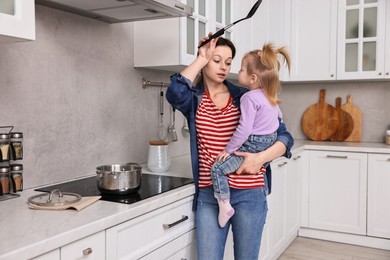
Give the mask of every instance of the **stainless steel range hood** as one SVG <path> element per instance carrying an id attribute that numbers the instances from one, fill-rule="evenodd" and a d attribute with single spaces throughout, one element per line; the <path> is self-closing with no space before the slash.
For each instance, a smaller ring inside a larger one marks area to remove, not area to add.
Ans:
<path id="1" fill-rule="evenodd" d="M 84 16 L 96 19 L 110 23 L 115 23 L 145 20 L 149 20 L 166 18 L 192 15 L 192 8 L 176 0 L 36 0 L 35 3 L 42 5 L 62 10 Z"/>

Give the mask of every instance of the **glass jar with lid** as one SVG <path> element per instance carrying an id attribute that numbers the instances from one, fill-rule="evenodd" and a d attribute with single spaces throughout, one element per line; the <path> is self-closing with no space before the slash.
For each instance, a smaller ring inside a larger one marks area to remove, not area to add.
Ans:
<path id="1" fill-rule="evenodd" d="M 21 164 L 11 164 L 10 167 L 10 176 L 12 191 L 15 192 L 22 191 L 23 189 L 23 165 Z"/>
<path id="2" fill-rule="evenodd" d="M 0 195 L 7 194 L 10 192 L 10 185 L 9 181 L 10 177 L 10 168 L 7 166 L 0 166 Z"/>
<path id="3" fill-rule="evenodd" d="M 0 133 L 0 162 L 5 161 L 9 161 L 9 156 L 10 138 L 10 134 Z"/>
<path id="4" fill-rule="evenodd" d="M 23 133 L 19 132 L 11 132 L 10 135 L 10 159 L 13 160 L 19 160 L 23 159 Z"/>

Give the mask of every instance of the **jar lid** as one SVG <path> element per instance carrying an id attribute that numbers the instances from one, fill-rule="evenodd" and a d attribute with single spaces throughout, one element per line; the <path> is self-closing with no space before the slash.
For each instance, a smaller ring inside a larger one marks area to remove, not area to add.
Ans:
<path id="1" fill-rule="evenodd" d="M 390 130 L 386 130 L 386 135 L 390 135 Z"/>
<path id="2" fill-rule="evenodd" d="M 10 135 L 11 138 L 23 138 L 23 133 L 21 132 L 11 132 Z"/>
<path id="3" fill-rule="evenodd" d="M 11 164 L 10 166 L 10 170 L 13 171 L 18 171 L 23 170 L 23 165 L 21 164 Z"/>
<path id="4" fill-rule="evenodd" d="M 10 137 L 10 135 L 9 134 L 1 133 L 0 135 L 0 139 L 9 139 Z"/>
<path id="5" fill-rule="evenodd" d="M 0 174 L 3 173 L 8 173 L 10 170 L 11 169 L 7 166 L 1 166 L 0 169 Z"/>

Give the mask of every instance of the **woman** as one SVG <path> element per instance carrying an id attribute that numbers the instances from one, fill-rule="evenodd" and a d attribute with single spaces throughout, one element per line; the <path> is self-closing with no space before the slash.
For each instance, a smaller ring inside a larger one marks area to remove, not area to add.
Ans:
<path id="1" fill-rule="evenodd" d="M 177 109 L 181 111 L 188 121 L 190 132 L 190 142 L 192 167 L 196 191 L 194 205 L 196 217 L 197 255 L 199 260 L 222 260 L 227 236 L 230 225 L 232 226 L 234 245 L 234 254 L 236 260 L 247 260 L 258 259 L 261 237 L 268 208 L 266 198 L 270 184 L 270 167 L 267 168 L 267 175 L 264 174 L 265 170 L 261 165 L 284 154 L 288 159 L 291 155 L 290 150 L 293 144 L 293 140 L 282 121 L 277 131 L 277 141 L 268 149 L 256 154 L 236 152 L 235 154 L 246 158 L 236 173 L 228 175 L 231 192 L 231 204 L 235 209 L 235 213 L 224 228 L 220 228 L 217 220 L 218 214 L 218 205 L 214 195 L 210 173 L 211 166 L 215 161 L 216 156 L 223 150 L 233 133 L 238 123 L 240 115 L 239 106 L 240 98 L 247 90 L 241 87 L 236 86 L 226 80 L 235 54 L 235 47 L 229 40 L 222 38 L 212 40 L 207 44 L 199 49 L 198 55 L 194 62 L 182 71 L 171 76 L 171 82 L 166 94 L 167 100 Z M 194 82 L 199 73 L 201 73 L 201 80 L 192 88 Z M 207 37 L 201 41 L 205 41 Z"/>

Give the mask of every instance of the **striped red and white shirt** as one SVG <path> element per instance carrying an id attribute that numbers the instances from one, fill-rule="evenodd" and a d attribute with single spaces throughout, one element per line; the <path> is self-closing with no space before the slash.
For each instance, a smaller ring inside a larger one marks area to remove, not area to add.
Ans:
<path id="1" fill-rule="evenodd" d="M 225 108 L 219 109 L 215 105 L 207 93 L 205 92 L 199 105 L 196 115 L 196 123 L 199 157 L 199 187 L 202 188 L 208 187 L 212 185 L 212 181 L 210 172 L 212 166 L 215 161 L 216 157 L 226 146 L 234 132 L 239 122 L 240 114 L 238 107 L 234 106 L 232 102 L 232 98 L 230 98 L 228 103 Z M 264 186 L 264 179 L 263 175 L 265 172 L 264 166 L 261 171 L 262 174 L 228 174 L 229 187 L 242 189 L 249 188 L 256 188 Z"/>

